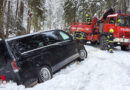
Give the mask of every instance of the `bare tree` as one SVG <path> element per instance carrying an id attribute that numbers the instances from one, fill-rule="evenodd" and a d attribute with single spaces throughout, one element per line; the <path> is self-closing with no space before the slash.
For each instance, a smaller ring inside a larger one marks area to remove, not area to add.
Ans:
<path id="1" fill-rule="evenodd" d="M 19 0 L 17 0 L 16 12 L 16 18 L 18 14 L 19 3 Z"/>
<path id="2" fill-rule="evenodd" d="M 9 35 L 9 31 L 8 28 L 9 30 L 10 20 L 10 1 L 8 1 L 8 10 L 7 15 L 7 19 L 6 32 L 6 37 L 7 39 Z"/>
<path id="3" fill-rule="evenodd" d="M 27 33 L 30 33 L 31 25 L 31 17 L 32 15 L 30 10 L 28 10 L 28 14 L 27 25 Z"/>
<path id="4" fill-rule="evenodd" d="M 19 6 L 20 9 L 18 14 L 18 18 L 21 24 L 23 23 L 23 18 L 24 8 L 24 4 L 22 0 L 20 3 L 20 8 Z"/>
<path id="5" fill-rule="evenodd" d="M 32 17 L 31 10 L 31 2 L 32 1 L 28 0 L 28 11 L 27 15 L 28 13 L 27 24 L 27 32 L 25 33 L 30 33 L 31 25 L 31 15 Z"/>
<path id="6" fill-rule="evenodd" d="M 4 39 L 5 38 L 4 33 L 4 26 L 3 28 L 4 22 L 4 14 L 6 6 L 6 4 L 7 0 L 0 0 L 0 38 Z"/>

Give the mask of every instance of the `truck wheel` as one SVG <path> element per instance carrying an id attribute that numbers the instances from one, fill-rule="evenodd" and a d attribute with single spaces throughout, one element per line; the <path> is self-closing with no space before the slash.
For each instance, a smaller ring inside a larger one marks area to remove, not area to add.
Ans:
<path id="1" fill-rule="evenodd" d="M 106 42 L 107 38 L 104 36 L 103 35 L 100 39 L 100 43 L 99 46 L 101 50 L 107 50 L 108 44 L 107 40 Z"/>
<path id="2" fill-rule="evenodd" d="M 47 66 L 45 66 L 41 68 L 39 72 L 39 78 L 38 76 L 39 79 L 40 84 L 42 82 L 44 82 L 52 78 L 52 73 L 51 69 Z"/>
<path id="3" fill-rule="evenodd" d="M 121 46 L 121 50 L 125 51 L 129 51 L 129 46 L 123 46 L 125 45 Z"/>
<path id="4" fill-rule="evenodd" d="M 87 51 L 85 49 L 81 49 L 80 51 L 79 49 L 79 57 L 78 61 L 83 61 L 86 57 L 87 59 Z"/>
<path id="5" fill-rule="evenodd" d="M 91 41 L 91 45 L 97 45 L 97 41 Z"/>

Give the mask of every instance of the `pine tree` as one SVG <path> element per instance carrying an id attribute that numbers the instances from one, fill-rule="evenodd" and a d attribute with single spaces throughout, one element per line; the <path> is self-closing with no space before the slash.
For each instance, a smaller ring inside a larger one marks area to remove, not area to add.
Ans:
<path id="1" fill-rule="evenodd" d="M 70 24 L 73 22 L 78 22 L 77 12 L 79 7 L 78 2 L 75 0 L 66 0 L 64 4 L 64 14 L 65 24 L 67 28 L 68 26 L 67 30 L 68 29 L 70 28 Z"/>
<path id="2" fill-rule="evenodd" d="M 6 4 L 7 1 L 5 0 L 0 0 L 0 38 L 4 39 L 5 38 L 4 31 L 4 16 Z"/>
<path id="3" fill-rule="evenodd" d="M 46 10 L 44 6 L 45 2 L 45 0 L 31 0 L 30 4 L 33 15 L 32 18 L 32 24 L 34 28 L 35 33 L 36 32 L 42 28 L 40 27 L 44 25 L 45 18 L 45 14 Z M 41 25 L 41 23 L 42 23 L 42 24 Z"/>

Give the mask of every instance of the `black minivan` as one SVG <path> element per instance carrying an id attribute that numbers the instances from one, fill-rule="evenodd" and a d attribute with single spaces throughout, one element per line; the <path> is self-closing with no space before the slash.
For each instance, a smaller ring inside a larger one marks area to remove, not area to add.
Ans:
<path id="1" fill-rule="evenodd" d="M 30 85 L 35 82 L 43 82 L 47 80 L 51 79 L 53 74 L 64 66 L 77 59 L 80 60 L 82 60 L 86 58 L 87 56 L 87 52 L 84 47 L 80 42 L 75 40 L 72 36 L 62 30 L 49 30 L 51 31 L 38 32 L 36 33 L 19 36 L 3 40 L 0 41 L 0 76 L 3 75 L 5 76 L 6 80 L 7 81 L 11 80 L 17 83 L 18 84 L 22 84 L 26 86 Z"/>

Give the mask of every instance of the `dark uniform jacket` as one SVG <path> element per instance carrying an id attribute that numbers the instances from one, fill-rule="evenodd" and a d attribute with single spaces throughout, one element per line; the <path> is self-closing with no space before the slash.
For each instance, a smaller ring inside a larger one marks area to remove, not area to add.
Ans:
<path id="1" fill-rule="evenodd" d="M 84 32 L 75 32 L 75 38 L 81 40 L 86 38 L 86 36 Z"/>
<path id="2" fill-rule="evenodd" d="M 108 33 L 107 36 L 107 42 L 112 43 L 113 43 L 114 38 L 112 33 Z"/>
<path id="3" fill-rule="evenodd" d="M 90 17 L 87 17 L 86 20 L 87 22 L 91 22 L 92 21 Z"/>

